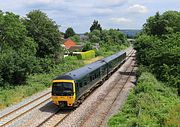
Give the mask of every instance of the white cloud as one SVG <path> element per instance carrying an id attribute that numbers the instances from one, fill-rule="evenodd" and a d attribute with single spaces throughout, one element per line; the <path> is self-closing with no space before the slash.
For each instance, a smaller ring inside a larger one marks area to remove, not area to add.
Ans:
<path id="1" fill-rule="evenodd" d="M 132 20 L 122 17 L 118 18 L 110 18 L 111 21 L 118 24 L 128 24 L 132 23 Z"/>
<path id="2" fill-rule="evenodd" d="M 94 5 L 94 6 L 99 7 L 106 7 L 119 6 L 123 5 L 126 1 L 127 0 L 90 0 L 93 1 Z"/>
<path id="3" fill-rule="evenodd" d="M 147 13 L 148 11 L 147 7 L 144 6 L 139 4 L 135 4 L 131 6 L 128 8 L 129 13 L 130 12 L 135 13 Z"/>

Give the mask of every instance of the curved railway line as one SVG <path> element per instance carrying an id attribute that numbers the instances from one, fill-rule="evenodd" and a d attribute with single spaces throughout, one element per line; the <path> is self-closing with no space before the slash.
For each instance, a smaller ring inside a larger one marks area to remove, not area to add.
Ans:
<path id="1" fill-rule="evenodd" d="M 24 115 L 28 113 L 37 107 L 43 104 L 51 99 L 51 92 L 48 92 L 31 101 L 8 113 L 0 117 L 0 127 L 4 127 L 8 125 L 17 119 Z M 63 110 L 59 109 L 47 118 L 36 127 L 49 127 L 47 126 L 55 127 L 57 126 L 72 113 L 73 110 Z M 132 49 L 128 54 L 126 60 L 127 61 L 131 56 L 134 52 Z M 119 94 L 128 80 L 128 78 L 127 78 L 122 88 L 119 92 Z M 92 93 L 88 93 L 87 96 L 90 96 L 88 95 L 93 94 L 93 91 Z M 114 86 L 111 90 L 115 88 L 116 85 L 114 85 Z M 96 105 L 100 105 L 101 104 L 100 102 Z M 128 67 L 126 67 L 126 72 L 128 69 Z M 109 111 L 111 108 L 111 107 L 107 110 Z M 123 78 L 121 77 L 118 81 Z M 114 103 L 116 99 L 115 99 L 112 104 Z M 132 62 L 128 65 L 130 66 Z M 82 100 L 80 101 L 83 101 L 86 97 Z M 104 114 L 105 116 L 108 112 Z M 89 115 L 93 115 L 93 113 Z M 115 69 L 113 72 L 116 71 Z M 110 77 L 109 75 L 108 79 Z M 130 77 L 130 72 L 129 75 Z M 99 84 L 98 86 L 100 86 Z M 96 111 L 95 109 L 94 111 Z M 132 73 L 132 70 L 131 71 Z M 118 94 L 117 95 L 118 97 Z M 87 119 L 88 121 L 88 118 Z"/>

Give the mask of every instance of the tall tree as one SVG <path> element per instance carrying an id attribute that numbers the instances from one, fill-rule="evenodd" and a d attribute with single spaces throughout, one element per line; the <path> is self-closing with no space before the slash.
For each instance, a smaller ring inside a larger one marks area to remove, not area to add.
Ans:
<path id="1" fill-rule="evenodd" d="M 92 26 L 90 28 L 90 32 L 94 31 L 92 30 L 97 30 L 101 31 L 102 29 L 101 25 L 97 22 L 99 21 L 94 20 Z"/>
<path id="2" fill-rule="evenodd" d="M 65 38 L 67 38 L 71 37 L 75 35 L 75 33 L 72 27 L 71 27 L 67 28 L 67 30 L 65 32 L 65 36 L 64 34 Z"/>
<path id="3" fill-rule="evenodd" d="M 27 75 L 35 71 L 35 67 L 37 62 L 35 56 L 36 52 L 36 48 L 37 46 L 33 39 L 29 37 L 27 37 L 27 31 L 19 16 L 9 12 L 4 13 L 0 12 L 0 62 L 0 81 L 1 79 L 0 85 L 3 85 L 7 83 L 14 84 L 12 85 L 17 84 L 25 82 Z"/>
<path id="4" fill-rule="evenodd" d="M 37 56 L 42 58 L 49 57 L 58 59 L 60 56 L 62 52 L 60 44 L 60 37 L 61 35 L 57 24 L 49 18 L 48 17 L 47 15 L 39 10 L 36 10 L 32 11 L 27 14 L 27 18 L 25 18 L 24 23 L 25 24 L 28 31 L 28 35 L 33 38 L 38 45 L 37 52 Z"/>
<path id="5" fill-rule="evenodd" d="M 158 11 L 155 15 L 148 18 L 146 23 L 144 24 L 143 29 L 144 32 L 151 35 L 156 35 L 160 36 L 164 34 L 167 34 L 175 32 L 180 32 L 180 12 L 172 11 L 168 11 L 166 12 L 161 15 L 160 15 Z"/>

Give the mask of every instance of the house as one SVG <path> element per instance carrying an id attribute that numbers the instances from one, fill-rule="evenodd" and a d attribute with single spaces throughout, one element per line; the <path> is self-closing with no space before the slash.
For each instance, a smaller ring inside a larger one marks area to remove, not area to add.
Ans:
<path id="1" fill-rule="evenodd" d="M 73 52 L 81 51 L 83 47 L 83 45 L 77 45 L 75 41 L 74 43 L 74 41 L 70 39 L 66 39 L 65 41 L 64 39 L 64 43 L 60 45 L 63 47 L 64 47 L 65 53 L 66 55 L 70 55 L 68 54 L 73 55 Z"/>
<path id="2" fill-rule="evenodd" d="M 72 46 L 76 46 L 77 45 L 76 42 L 75 42 L 70 39 L 66 39 L 64 42 L 64 46 L 66 49 L 70 49 Z"/>

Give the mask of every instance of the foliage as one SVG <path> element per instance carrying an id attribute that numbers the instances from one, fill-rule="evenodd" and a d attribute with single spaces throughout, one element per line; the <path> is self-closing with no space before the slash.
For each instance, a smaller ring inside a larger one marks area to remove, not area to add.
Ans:
<path id="1" fill-rule="evenodd" d="M 92 44 L 90 42 L 86 41 L 83 47 L 82 52 L 89 51 L 87 50 L 92 50 Z"/>
<path id="2" fill-rule="evenodd" d="M 90 50 L 85 52 L 81 52 L 81 54 L 76 57 L 81 60 L 82 58 L 82 60 L 86 60 L 92 58 L 96 57 L 95 56 L 95 51 L 94 50 Z"/>
<path id="3" fill-rule="evenodd" d="M 1 46 L 0 55 L 0 75 L 1 79 L 0 86 L 4 86 L 7 83 L 15 85 L 16 84 L 23 83 L 25 82 L 28 75 L 28 74 L 32 73 L 36 71 L 37 61 L 35 56 L 36 52 L 37 45 L 33 40 L 32 38 L 28 37 L 27 36 L 27 32 L 26 28 L 21 21 L 18 15 L 8 12 L 5 13 L 1 12 L 0 17 L 0 32 L 0 48 Z"/>
<path id="4" fill-rule="evenodd" d="M 135 48 L 137 51 L 137 57 L 138 63 L 143 65 L 144 66 L 145 66 L 160 80 L 171 86 L 178 88 L 179 88 L 179 95 L 180 93 L 180 74 L 179 76 L 180 70 L 180 53 L 179 55 L 180 47 L 180 32 L 177 32 L 177 27 L 179 27 L 180 26 L 176 26 L 179 22 L 180 20 L 176 21 L 176 19 L 179 19 L 179 12 L 169 11 L 162 14 L 161 19 L 162 17 L 164 22 L 165 21 L 169 24 L 164 28 L 172 29 L 171 34 L 167 34 L 169 33 L 169 31 L 165 32 L 163 32 L 157 36 L 150 35 L 146 35 L 146 33 L 141 33 L 141 34 L 137 39 L 135 44 Z M 149 27 L 149 31 L 153 31 L 153 28 Z M 175 22 L 174 24 L 171 18 L 175 19 L 176 24 Z M 172 24 L 170 26 L 169 22 L 170 23 Z M 146 26 L 143 28 L 146 29 Z M 159 23 L 155 24 L 158 25 L 158 24 Z"/>
<path id="5" fill-rule="evenodd" d="M 66 29 L 68 30 L 65 31 L 65 33 L 64 37 L 67 38 L 71 37 L 75 35 L 75 33 L 73 29 L 73 28 L 70 27 Z"/>
<path id="6" fill-rule="evenodd" d="M 123 33 L 122 32 L 115 29 L 112 29 L 108 30 L 103 30 L 101 35 L 101 39 L 103 43 L 107 43 L 112 44 L 112 43 L 123 44 L 127 44 L 127 40 L 126 42 L 127 39 Z"/>
<path id="7" fill-rule="evenodd" d="M 95 31 L 93 30 L 97 30 L 101 31 L 102 29 L 101 25 L 97 22 L 99 21 L 94 20 L 92 26 L 90 28 L 90 32 Z"/>
<path id="8" fill-rule="evenodd" d="M 88 34 L 89 38 L 91 43 L 99 43 L 101 44 L 108 43 L 112 45 L 115 43 L 118 44 L 123 44 L 127 45 L 127 41 L 126 41 L 127 39 L 123 33 L 115 29 L 111 29 L 109 30 L 104 30 L 100 31 L 98 30 L 94 30 Z"/>
<path id="9" fill-rule="evenodd" d="M 121 127 L 132 127 L 137 126 L 142 127 L 146 126 L 155 127 L 159 127 L 171 125 L 172 126 L 180 126 L 179 122 L 172 122 L 170 125 L 169 121 L 173 119 L 168 115 L 171 114 L 171 109 L 172 109 L 177 106 L 180 101 L 174 89 L 171 88 L 166 86 L 160 82 L 157 81 L 155 77 L 151 74 L 146 72 L 143 72 L 138 81 L 137 85 L 134 90 L 131 91 L 127 101 L 124 106 L 122 110 L 116 115 L 111 118 L 108 123 L 109 126 L 116 127 L 116 126 Z M 180 117 L 179 117 L 178 113 L 177 115 L 172 118 L 176 118 L 176 120 L 180 121 Z M 180 109 L 179 106 L 178 109 Z"/>
<path id="10" fill-rule="evenodd" d="M 90 42 L 93 43 L 99 43 L 101 40 L 100 35 L 101 37 L 101 32 L 98 30 L 94 30 L 88 34 Z"/>
<path id="11" fill-rule="evenodd" d="M 14 86 L 9 86 L 3 87 L 5 88 L 0 87 L 0 109 L 3 108 L 4 108 L 13 104 L 20 101 L 26 97 L 43 90 L 48 87 L 52 85 L 51 80 L 57 76 L 67 72 L 78 68 L 83 66 L 84 64 L 81 60 L 77 60 L 77 57 L 73 56 L 69 56 L 65 58 L 59 64 L 52 67 L 50 73 L 45 73 L 29 75 L 27 80 L 26 85 L 17 86 L 13 87 Z"/>
<path id="12" fill-rule="evenodd" d="M 180 32 L 180 12 L 174 11 L 168 11 L 166 12 L 161 15 L 160 15 L 158 11 L 155 16 L 152 16 L 148 18 L 146 23 L 144 24 L 143 29 L 143 33 L 145 33 L 149 35 L 156 35 L 160 36 L 164 34 L 168 34 L 176 32 Z"/>
<path id="13" fill-rule="evenodd" d="M 126 49 L 128 46 L 126 45 L 120 45 L 116 43 L 110 45 L 108 44 L 103 44 L 101 45 L 99 50 L 95 50 L 96 54 L 96 56 L 104 56 L 105 57 L 113 54 L 118 52 L 119 51 Z"/>
<path id="14" fill-rule="evenodd" d="M 69 38 L 78 44 L 80 44 L 80 36 L 78 35 L 74 35 Z"/>
<path id="15" fill-rule="evenodd" d="M 23 20 L 25 25 L 28 31 L 28 36 L 33 38 L 36 43 L 38 44 L 36 56 L 37 55 L 38 57 L 45 58 L 47 57 L 56 59 L 57 62 L 61 57 L 62 59 L 63 54 L 62 49 L 60 45 L 60 38 L 61 36 L 59 31 L 58 26 L 55 22 L 48 18 L 48 16 L 44 13 L 39 10 L 35 10 L 33 11 L 32 11 L 27 14 L 27 18 L 26 18 Z"/>

